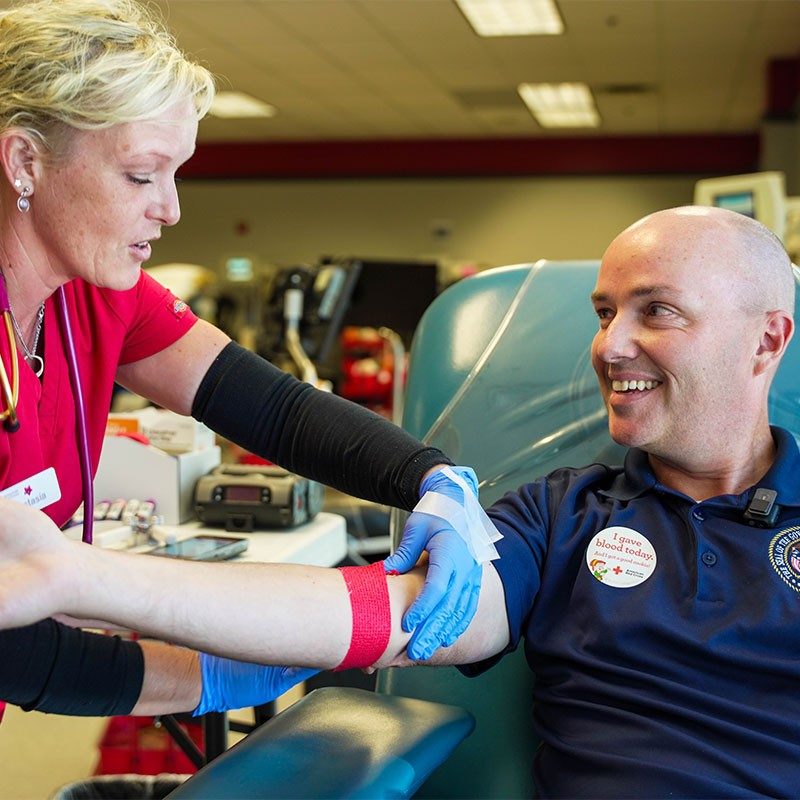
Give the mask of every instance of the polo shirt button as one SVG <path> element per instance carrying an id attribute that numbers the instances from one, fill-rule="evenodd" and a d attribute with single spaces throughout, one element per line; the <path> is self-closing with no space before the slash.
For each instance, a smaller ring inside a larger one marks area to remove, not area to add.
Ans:
<path id="1" fill-rule="evenodd" d="M 712 566 L 716 564 L 717 560 L 717 556 L 713 552 L 707 551 L 702 554 L 701 559 L 706 566 Z"/>
<path id="2" fill-rule="evenodd" d="M 698 510 L 693 510 L 692 514 L 694 518 L 695 519 L 699 521 L 704 521 L 705 519 L 705 515 L 702 511 Z"/>

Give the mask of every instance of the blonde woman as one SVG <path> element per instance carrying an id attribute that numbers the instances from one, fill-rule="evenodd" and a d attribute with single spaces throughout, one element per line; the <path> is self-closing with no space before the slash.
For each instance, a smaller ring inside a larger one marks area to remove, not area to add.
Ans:
<path id="1" fill-rule="evenodd" d="M 411 510 L 433 479 L 459 501 L 466 501 L 461 488 L 438 472 L 449 460 L 368 411 L 297 381 L 229 340 L 141 270 L 164 226 L 176 225 L 181 215 L 174 174 L 194 151 L 198 124 L 215 95 L 211 74 L 182 54 L 167 31 L 142 6 L 130 0 L 35 0 L 0 13 L 0 305 L 8 322 L 0 350 L 5 377 L 0 388 L 0 490 L 19 485 L 35 486 L 40 508 L 59 526 L 67 522 L 88 492 L 87 481 L 96 470 L 114 381 L 169 409 L 198 417 L 221 434 L 287 468 L 362 497 Z M 0 699 L 43 710 L 91 714 L 199 708 L 205 710 L 269 699 L 298 678 L 298 673 L 202 657 L 204 695 L 199 694 L 197 661 L 161 647 L 133 644 L 66 629 L 51 620 L 1 635 Z M 412 515 L 402 547 L 387 568 L 406 570 L 426 548 L 430 558 L 429 581 L 405 621 L 419 656 L 450 642 L 466 627 L 477 602 L 480 572 L 461 536 L 447 523 L 425 514 Z"/>

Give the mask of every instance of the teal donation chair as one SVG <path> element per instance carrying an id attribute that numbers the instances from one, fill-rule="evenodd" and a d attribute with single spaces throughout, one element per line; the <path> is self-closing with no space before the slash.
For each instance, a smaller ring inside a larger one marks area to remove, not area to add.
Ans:
<path id="1" fill-rule="evenodd" d="M 608 437 L 604 410 L 589 359 L 590 346 L 597 324 L 588 301 L 598 270 L 598 262 L 541 262 L 490 270 L 452 286 L 431 305 L 414 336 L 403 424 L 411 433 L 444 450 L 457 463 L 473 465 L 479 477 L 484 507 L 525 482 L 561 466 L 581 466 L 597 461 L 620 463 L 623 453 Z M 520 649 L 478 678 L 466 679 L 454 668 L 389 669 L 380 674 L 376 694 L 350 689 L 318 689 L 250 735 L 171 794 L 170 798 L 401 798 L 532 798 L 531 764 L 537 745 L 532 726 L 533 677 Z M 770 396 L 771 422 L 800 433 L 800 335 L 791 344 Z M 394 528 L 395 538 L 404 519 L 398 514 Z"/>

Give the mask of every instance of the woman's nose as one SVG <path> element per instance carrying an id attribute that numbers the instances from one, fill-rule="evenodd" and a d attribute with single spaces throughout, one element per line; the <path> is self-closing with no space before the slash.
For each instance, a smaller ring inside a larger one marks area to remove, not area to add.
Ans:
<path id="1" fill-rule="evenodd" d="M 151 212 L 151 216 L 156 219 L 164 225 L 171 226 L 176 224 L 179 220 L 181 215 L 180 206 L 177 189 L 174 183 L 170 183 L 165 189 L 157 201 Z"/>

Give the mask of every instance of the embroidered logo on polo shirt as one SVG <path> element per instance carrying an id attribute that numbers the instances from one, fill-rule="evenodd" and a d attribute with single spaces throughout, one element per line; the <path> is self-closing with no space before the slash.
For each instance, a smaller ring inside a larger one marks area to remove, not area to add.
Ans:
<path id="1" fill-rule="evenodd" d="M 185 315 L 189 308 L 185 302 L 173 296 L 167 298 L 167 306 L 174 315 L 179 319 Z"/>
<path id="2" fill-rule="evenodd" d="M 593 537 L 586 551 L 586 562 L 590 572 L 598 581 L 616 588 L 629 588 L 639 585 L 648 579 L 655 570 L 657 559 L 653 546 L 645 536 L 635 530 L 621 526 L 615 526 L 602 530 Z"/>
<path id="3" fill-rule="evenodd" d="M 800 526 L 794 526 L 779 532 L 771 541 L 769 545 L 769 556 L 771 564 L 783 581 L 795 591 L 800 593 Z"/>

